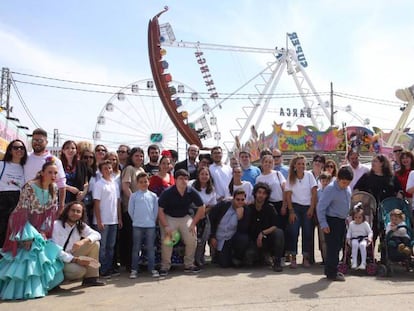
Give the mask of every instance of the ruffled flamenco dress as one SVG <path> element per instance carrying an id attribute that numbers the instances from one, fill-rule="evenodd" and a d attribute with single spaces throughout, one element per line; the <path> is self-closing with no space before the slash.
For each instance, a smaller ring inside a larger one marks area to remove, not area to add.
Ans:
<path id="1" fill-rule="evenodd" d="M 31 213 L 26 209 L 20 209 L 13 212 L 9 221 L 8 236 L 0 252 L 3 257 L 0 261 L 0 298 L 3 300 L 11 300 L 37 298 L 46 296 L 48 291 L 59 285 L 64 280 L 63 269 L 64 264 L 59 258 L 61 247 L 56 244 L 51 240 L 45 240 L 39 232 L 44 232 L 47 238 L 50 238 L 55 212 L 54 208 L 46 209 L 39 213 Z M 20 242 L 28 240 L 32 240 L 32 247 L 28 250 L 19 246 Z M 41 229 L 38 232 L 37 227 Z"/>

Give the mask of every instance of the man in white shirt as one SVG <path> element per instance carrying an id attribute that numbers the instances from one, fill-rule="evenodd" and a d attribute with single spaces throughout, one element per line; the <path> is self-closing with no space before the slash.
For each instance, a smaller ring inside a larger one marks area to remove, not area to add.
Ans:
<path id="1" fill-rule="evenodd" d="M 355 151 L 351 150 L 350 150 L 347 155 L 347 159 L 350 166 L 353 172 L 353 178 L 349 186 L 351 186 L 350 187 L 352 191 L 355 185 L 358 181 L 364 174 L 369 172 L 369 168 L 359 162 L 359 153 Z"/>
<path id="2" fill-rule="evenodd" d="M 222 148 L 218 146 L 212 148 L 211 153 L 213 164 L 210 165 L 209 170 L 214 183 L 214 187 L 216 192 L 217 197 L 217 201 L 221 201 L 221 200 L 230 198 L 231 197 L 229 189 L 229 184 L 232 178 L 232 168 L 228 165 L 222 163 Z"/>
<path id="3" fill-rule="evenodd" d="M 66 176 L 61 160 L 54 156 L 48 151 L 46 149 L 48 142 L 47 137 L 47 133 L 45 130 L 38 128 L 33 131 L 32 136 L 32 144 L 33 152 L 27 156 L 27 160 L 24 166 L 25 182 L 29 181 L 35 178 L 38 172 L 41 170 L 44 163 L 49 161 L 53 161 L 56 165 L 58 169 L 58 176 L 56 182 L 59 189 L 59 213 L 61 213 L 64 207 L 66 192 Z"/>
<path id="4" fill-rule="evenodd" d="M 64 268 L 64 275 L 66 280 L 72 280 L 83 279 L 82 285 L 87 286 L 101 286 L 106 284 L 99 280 L 99 242 L 101 235 L 96 231 L 90 228 L 85 222 L 86 217 L 85 208 L 80 202 L 74 201 L 66 206 L 58 220 L 54 221 L 54 226 L 52 238 L 55 243 L 63 248 L 60 255 L 61 260 L 65 263 Z"/>

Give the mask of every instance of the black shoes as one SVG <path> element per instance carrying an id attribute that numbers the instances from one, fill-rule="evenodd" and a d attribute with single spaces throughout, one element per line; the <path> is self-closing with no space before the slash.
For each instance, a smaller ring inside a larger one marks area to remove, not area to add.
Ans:
<path id="1" fill-rule="evenodd" d="M 345 278 L 343 274 L 339 272 L 335 275 L 337 276 L 331 277 L 327 277 L 328 280 L 333 281 L 344 282 L 345 280 Z"/>
<path id="2" fill-rule="evenodd" d="M 96 277 L 92 277 L 88 278 L 85 278 L 82 283 L 82 286 L 103 286 L 107 284 L 105 282 L 100 280 Z"/>
<path id="3" fill-rule="evenodd" d="M 281 264 L 281 259 L 279 258 L 275 258 L 273 262 L 273 266 L 272 267 L 274 272 L 282 272 L 283 270 L 283 268 Z"/>

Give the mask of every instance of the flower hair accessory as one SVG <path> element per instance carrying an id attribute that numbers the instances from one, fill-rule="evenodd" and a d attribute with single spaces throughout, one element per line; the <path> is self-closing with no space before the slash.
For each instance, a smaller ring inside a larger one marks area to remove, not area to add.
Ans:
<path id="1" fill-rule="evenodd" d="M 50 163 L 48 162 L 52 163 L 55 163 L 55 157 L 53 156 L 49 156 L 45 158 L 45 163 Z"/>
<path id="2" fill-rule="evenodd" d="M 168 150 L 164 150 L 161 152 L 161 156 L 170 157 L 172 157 L 172 155 L 170 151 Z"/>

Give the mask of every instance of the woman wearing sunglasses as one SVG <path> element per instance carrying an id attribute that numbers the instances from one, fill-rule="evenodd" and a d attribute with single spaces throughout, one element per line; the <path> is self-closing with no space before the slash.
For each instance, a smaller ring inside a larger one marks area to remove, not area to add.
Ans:
<path id="1" fill-rule="evenodd" d="M 18 202 L 21 188 L 22 188 L 25 182 L 24 175 L 23 166 L 26 162 L 27 158 L 27 151 L 24 144 L 21 140 L 18 139 L 11 141 L 7 147 L 5 154 L 2 161 L 0 161 L 0 247 L 3 245 L 5 238 L 9 216 L 16 206 Z"/>

